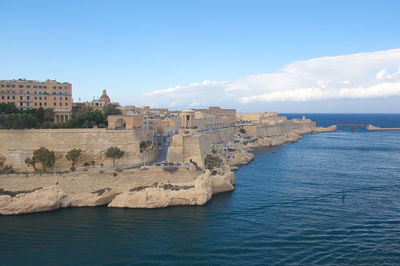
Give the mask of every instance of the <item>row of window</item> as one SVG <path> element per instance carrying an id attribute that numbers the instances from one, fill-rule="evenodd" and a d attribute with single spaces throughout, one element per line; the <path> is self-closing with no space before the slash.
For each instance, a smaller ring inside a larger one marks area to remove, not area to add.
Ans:
<path id="1" fill-rule="evenodd" d="M 11 91 L 7 90 L 7 91 L 2 90 L 1 93 L 4 94 L 16 94 L 16 91 L 15 90 Z M 68 92 L 54 92 L 54 91 L 50 94 L 55 95 L 68 95 Z M 33 91 L 33 94 L 44 94 L 48 95 L 50 93 L 46 91 Z M 19 91 L 19 94 L 23 94 L 23 91 Z M 30 94 L 30 91 L 26 91 L 26 94 Z"/>
<path id="2" fill-rule="evenodd" d="M 14 84 L 1 84 L 2 89 L 3 88 L 5 87 L 10 88 L 14 88 L 17 86 Z M 42 85 L 32 85 L 32 88 L 42 88 L 46 89 L 47 87 L 46 85 L 40 86 Z M 62 89 L 63 87 L 61 86 L 53 86 L 53 89 Z M 26 85 L 25 88 L 31 88 L 31 85 Z M 20 85 L 17 87 L 21 88 L 24 88 L 24 85 Z M 65 89 L 68 89 L 68 86 L 64 86 L 64 90 Z M 51 87 L 50 85 L 49 88 Z"/>
<path id="3" fill-rule="evenodd" d="M 34 105 L 35 106 L 47 106 L 47 102 L 43 102 L 43 103 L 41 102 L 37 103 L 39 102 L 35 102 Z M 19 106 L 24 106 L 24 102 L 19 102 Z M 61 108 L 63 105 L 63 103 L 61 102 L 58 103 L 60 104 L 58 104 Z M 31 106 L 30 102 L 28 102 L 27 101 L 26 106 Z M 67 107 L 68 106 L 68 102 L 65 102 L 65 106 Z M 54 101 L 53 106 L 56 107 L 57 105 Z"/>
<path id="4" fill-rule="evenodd" d="M 10 96 L 6 96 L 6 97 L 3 94 L 1 97 L 2 100 L 6 100 L 4 99 L 7 98 L 7 100 L 11 100 L 9 99 L 15 100 L 15 96 L 12 96 L 10 99 Z M 39 97 L 39 100 L 42 100 L 42 98 L 43 97 L 39 96 L 40 97 L 34 96 L 34 98 L 36 101 Z M 30 96 L 29 95 L 25 97 L 27 98 L 25 99 L 30 100 Z M 19 96 L 19 99 L 22 100 L 23 100 L 23 96 Z M 57 99 L 57 97 L 53 97 L 53 100 L 56 101 Z M 47 100 L 47 96 L 44 96 L 43 99 L 46 100 Z M 62 101 L 63 97 L 59 97 L 59 100 Z M 68 101 L 68 97 L 65 97 L 65 100 Z"/>

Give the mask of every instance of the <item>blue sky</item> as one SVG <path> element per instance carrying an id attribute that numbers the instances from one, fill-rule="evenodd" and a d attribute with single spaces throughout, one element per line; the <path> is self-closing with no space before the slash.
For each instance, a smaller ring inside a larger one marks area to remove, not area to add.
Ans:
<path id="1" fill-rule="evenodd" d="M 396 88 L 399 80 L 397 70 L 400 65 L 399 53 L 400 43 L 399 27 L 400 23 L 400 1 L 52 1 L 0 1 L 1 18 L 0 29 L 0 79 L 23 78 L 41 80 L 49 78 L 72 83 L 74 100 L 82 99 L 89 100 L 106 88 L 112 100 L 139 106 L 149 104 L 174 108 L 196 107 L 218 104 L 224 107 L 233 107 L 243 111 L 314 112 L 398 112 L 397 105 L 400 93 Z M 302 69 L 307 69 L 312 59 L 330 57 L 334 65 L 322 75 L 313 69 L 306 73 Z M 344 69 L 343 64 L 370 65 L 362 70 L 365 75 L 359 76 L 357 70 L 344 77 L 340 71 Z M 352 89 L 372 91 L 359 94 L 342 92 L 340 84 L 355 84 Z M 301 78 L 287 75 L 288 71 L 283 69 L 293 66 L 301 65 Z M 359 54 L 357 63 L 341 56 Z M 370 59 L 380 51 L 386 51 L 383 59 Z M 388 78 L 378 79 L 377 73 L 385 69 Z M 283 80 L 291 79 L 289 84 L 276 83 L 275 76 Z M 370 88 L 383 83 L 386 87 Z M 254 85 L 254 80 L 247 77 L 255 77 L 258 83 Z M 313 76 L 305 82 L 304 76 Z M 325 76 L 330 70 L 333 76 Z M 313 95 L 302 97 L 304 93 Z"/>

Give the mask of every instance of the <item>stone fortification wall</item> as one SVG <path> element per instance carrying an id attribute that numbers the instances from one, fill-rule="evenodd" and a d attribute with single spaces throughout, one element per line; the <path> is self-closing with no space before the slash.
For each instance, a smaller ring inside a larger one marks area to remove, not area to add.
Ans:
<path id="1" fill-rule="evenodd" d="M 152 133 L 145 129 L 129 130 L 117 130 L 111 131 L 104 129 L 44 129 L 40 130 L 0 130 L 0 155 L 3 159 L 3 164 L 12 164 L 14 169 L 18 171 L 33 170 L 27 168 L 24 162 L 26 158 L 31 157 L 34 150 L 43 147 L 55 151 L 56 157 L 55 170 L 60 170 L 69 169 L 71 164 L 65 157 L 67 152 L 74 148 L 82 150 L 82 154 L 77 166 L 79 167 L 85 162 L 95 161 L 95 165 L 103 164 L 106 167 L 111 165 L 111 161 L 105 157 L 105 151 L 112 146 L 116 146 L 123 150 L 125 154 L 122 158 L 118 160 L 118 166 L 121 167 L 138 164 L 143 160 L 142 153 L 140 154 L 139 143 L 144 140 L 152 140 Z M 153 160 L 157 153 L 156 148 L 146 156 Z"/>
<path id="2" fill-rule="evenodd" d="M 289 133 L 303 134 L 315 132 L 316 128 L 315 122 L 308 119 L 304 120 L 292 119 L 294 120 L 287 120 L 280 123 L 264 124 L 244 126 L 244 128 L 248 134 L 250 134 L 256 137 L 270 137 L 282 135 Z"/>
<path id="3" fill-rule="evenodd" d="M 179 162 L 183 163 L 192 161 L 196 162 L 199 166 L 203 166 L 204 159 L 206 155 L 211 153 L 211 146 L 214 142 L 216 144 L 225 142 L 232 141 L 235 133 L 236 128 L 224 128 L 226 129 L 213 130 L 204 132 L 194 135 L 175 135 L 173 136 L 171 145 L 168 150 L 167 159 L 168 162 Z"/>

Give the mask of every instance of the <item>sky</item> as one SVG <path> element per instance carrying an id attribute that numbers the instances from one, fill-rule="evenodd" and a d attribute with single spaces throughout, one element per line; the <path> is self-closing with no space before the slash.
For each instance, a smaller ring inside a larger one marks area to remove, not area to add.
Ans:
<path id="1" fill-rule="evenodd" d="M 100 0 L 66 1 L 12 1 L 0 0 L 0 80 L 23 78 L 37 80 L 55 79 L 72 83 L 74 102 L 85 101 L 99 97 L 105 88 L 112 101 L 125 105 L 164 107 L 175 110 L 219 105 L 226 108 L 235 108 L 240 112 L 276 111 L 282 113 L 399 113 L 400 87 L 400 1 L 306 1 L 260 1 L 208 0 L 196 1 L 104 1 Z"/>

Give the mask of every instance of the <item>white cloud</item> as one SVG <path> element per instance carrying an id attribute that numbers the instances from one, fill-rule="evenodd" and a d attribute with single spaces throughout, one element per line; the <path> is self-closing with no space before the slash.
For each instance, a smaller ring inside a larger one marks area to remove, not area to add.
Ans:
<path id="1" fill-rule="evenodd" d="M 282 68 L 280 72 L 251 75 L 229 81 L 212 81 L 206 80 L 202 82 L 146 93 L 142 95 L 142 101 L 156 103 L 157 106 L 177 107 L 191 107 L 217 105 L 237 107 L 254 103 L 273 102 L 299 102 L 338 99 L 367 99 L 394 96 L 400 96 L 400 49 L 318 58 L 290 63 Z"/>

